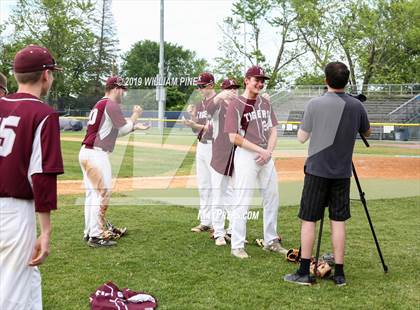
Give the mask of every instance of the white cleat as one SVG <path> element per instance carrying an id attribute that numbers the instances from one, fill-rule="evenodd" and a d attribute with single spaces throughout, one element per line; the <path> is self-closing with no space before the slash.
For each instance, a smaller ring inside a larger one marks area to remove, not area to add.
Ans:
<path id="1" fill-rule="evenodd" d="M 218 246 L 224 246 L 226 245 L 226 241 L 224 237 L 217 237 L 215 240 L 215 245 Z"/>
<path id="2" fill-rule="evenodd" d="M 266 251 L 270 251 L 284 255 L 286 255 L 288 251 L 287 249 L 283 248 L 278 240 L 276 240 L 271 243 L 272 244 L 266 245 L 265 244 L 263 249 Z"/>
<path id="3" fill-rule="evenodd" d="M 233 249 L 231 250 L 231 254 L 236 257 L 241 259 L 245 259 L 249 258 L 248 254 L 245 252 L 244 248 L 240 248 L 238 249 Z"/>

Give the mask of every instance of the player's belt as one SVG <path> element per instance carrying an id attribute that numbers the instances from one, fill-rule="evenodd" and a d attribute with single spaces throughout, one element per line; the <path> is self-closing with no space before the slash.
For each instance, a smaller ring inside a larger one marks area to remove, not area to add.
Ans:
<path id="1" fill-rule="evenodd" d="M 99 147 L 87 145 L 83 144 L 82 147 L 83 148 L 88 149 L 92 149 L 102 151 L 108 153 L 110 152 L 108 151 L 107 151 Z"/>
<path id="2" fill-rule="evenodd" d="M 213 141 L 211 140 L 203 140 L 205 139 L 201 140 L 198 142 L 205 144 L 212 144 Z"/>

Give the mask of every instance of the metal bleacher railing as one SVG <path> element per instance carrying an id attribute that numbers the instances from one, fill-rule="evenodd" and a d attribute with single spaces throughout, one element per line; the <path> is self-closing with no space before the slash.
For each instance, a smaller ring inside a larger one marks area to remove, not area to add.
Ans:
<path id="1" fill-rule="evenodd" d="M 354 94 L 363 93 L 367 96 L 368 100 L 364 103 L 369 115 L 373 129 L 373 137 L 379 139 L 394 139 L 397 132 L 404 131 L 403 140 L 420 138 L 420 84 L 368 84 L 356 88 L 363 91 L 357 92 L 349 86 L 346 91 Z M 296 85 L 286 88 L 270 92 L 271 101 L 280 122 L 279 131 L 280 135 L 295 135 L 299 124 L 302 118 L 305 104 L 309 99 L 323 94 L 325 85 Z M 163 119 L 158 119 L 158 111 L 154 110 L 143 111 L 142 120 L 150 123 L 153 127 L 157 127 L 159 122 L 164 122 L 166 128 L 186 128 L 182 123 L 182 117 L 186 115 L 184 111 L 166 111 Z M 60 114 L 86 121 L 90 110 L 74 110 L 70 111 L 64 111 Z M 124 113 L 129 116 L 131 108 L 123 108 Z M 185 134 L 189 131 L 185 129 Z"/>

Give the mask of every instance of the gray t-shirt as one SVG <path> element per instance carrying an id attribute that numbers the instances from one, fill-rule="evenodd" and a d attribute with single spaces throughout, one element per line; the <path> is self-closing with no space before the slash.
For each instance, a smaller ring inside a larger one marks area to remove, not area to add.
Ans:
<path id="1" fill-rule="evenodd" d="M 304 118 L 300 127 L 303 130 L 311 134 L 307 160 L 305 166 L 306 173 L 326 178 L 337 179 L 351 177 L 352 173 L 351 164 L 356 135 L 359 132 L 363 133 L 369 130 L 370 126 L 366 110 L 360 101 L 344 93 L 339 93 L 327 92 L 323 96 L 315 98 L 309 101 L 305 108 Z"/>

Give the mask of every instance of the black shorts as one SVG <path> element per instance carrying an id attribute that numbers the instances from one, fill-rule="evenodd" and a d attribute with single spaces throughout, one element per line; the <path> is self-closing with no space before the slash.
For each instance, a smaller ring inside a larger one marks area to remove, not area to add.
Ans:
<path id="1" fill-rule="evenodd" d="M 320 220 L 324 211 L 324 208 L 328 206 L 330 219 L 336 221 L 344 221 L 350 218 L 350 178 L 340 179 L 332 179 L 316 176 L 309 174 L 305 174 L 304 185 L 298 217 L 303 220 L 314 222 Z"/>

